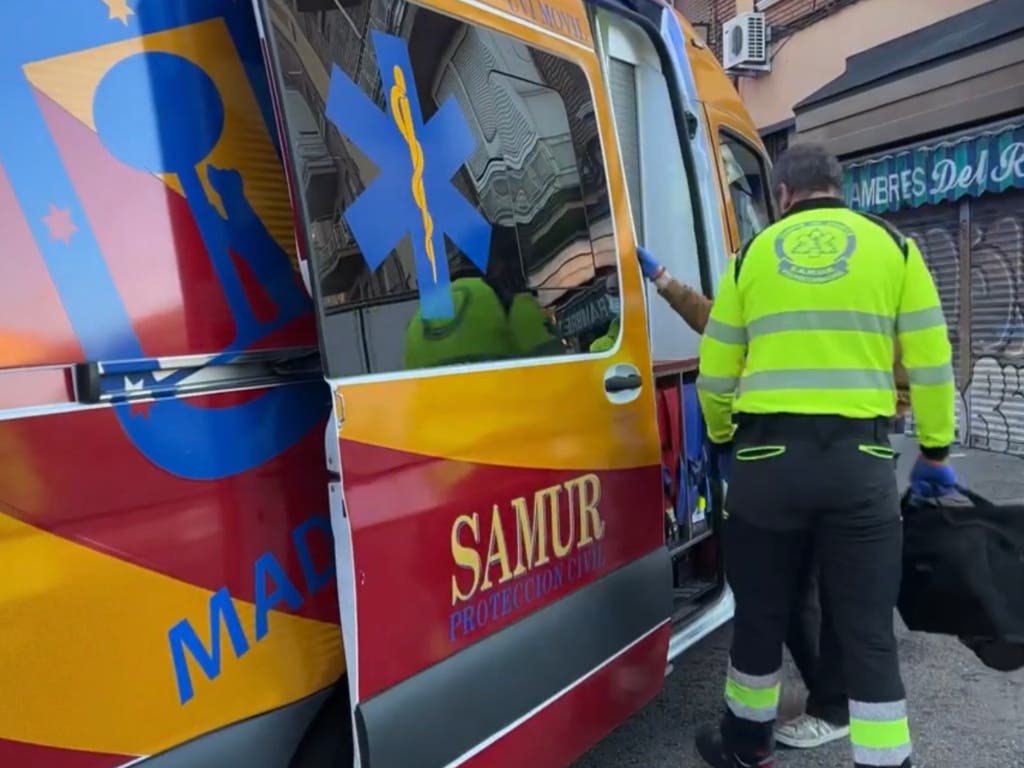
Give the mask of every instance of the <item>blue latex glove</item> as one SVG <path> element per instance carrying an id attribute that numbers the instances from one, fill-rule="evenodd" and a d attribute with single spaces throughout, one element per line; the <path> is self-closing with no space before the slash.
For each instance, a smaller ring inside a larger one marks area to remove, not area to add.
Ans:
<path id="1" fill-rule="evenodd" d="M 656 261 L 649 251 L 641 246 L 637 246 L 637 251 L 643 275 L 650 280 L 655 280 L 665 269 L 661 264 Z"/>
<path id="2" fill-rule="evenodd" d="M 733 444 L 731 441 L 726 443 L 718 444 L 710 443 L 710 456 L 717 470 L 719 477 L 727 483 L 730 475 L 733 449 Z"/>
<path id="3" fill-rule="evenodd" d="M 910 478 L 910 486 L 912 493 L 923 498 L 937 498 L 958 493 L 958 479 L 954 469 L 948 462 L 931 460 L 922 455 L 918 457 L 911 471 Z"/>

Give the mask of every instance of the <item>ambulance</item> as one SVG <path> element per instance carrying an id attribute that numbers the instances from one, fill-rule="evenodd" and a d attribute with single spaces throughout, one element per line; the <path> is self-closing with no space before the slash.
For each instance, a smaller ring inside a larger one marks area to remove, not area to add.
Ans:
<path id="1" fill-rule="evenodd" d="M 678 278 L 711 294 L 732 250 L 770 219 L 764 150 L 731 84 L 711 54 L 674 9 L 650 0 L 35 0 L 0 5 L 0 575 L 0 766 L 7 768 L 227 768 L 567 766 L 659 693 L 668 663 L 731 617 L 717 543 L 721 494 L 709 468 L 693 389 L 698 339 L 641 278 L 635 248 L 645 245 Z"/>

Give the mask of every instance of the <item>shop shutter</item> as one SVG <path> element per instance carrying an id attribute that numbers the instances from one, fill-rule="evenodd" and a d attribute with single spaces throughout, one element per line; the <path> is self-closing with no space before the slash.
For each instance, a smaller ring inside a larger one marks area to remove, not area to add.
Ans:
<path id="1" fill-rule="evenodd" d="M 969 446 L 1024 456 L 1024 283 L 1024 191 L 1009 191 L 999 194 L 987 195 L 971 201 L 971 273 L 970 332 L 971 376 L 965 396 L 970 417 Z"/>
<path id="2" fill-rule="evenodd" d="M 960 251 L 960 239 L 959 208 L 957 204 L 947 203 L 933 206 L 927 206 L 886 214 L 885 218 L 914 240 L 920 249 L 936 283 L 949 330 L 953 353 L 953 367 L 955 372 L 960 370 L 959 363 L 961 355 L 970 354 L 966 340 L 960 338 L 960 274 L 963 257 Z M 957 414 L 958 432 L 962 440 L 965 433 L 963 407 L 958 404 Z M 908 432 L 913 433 L 912 423 Z"/>
<path id="3" fill-rule="evenodd" d="M 620 151 L 623 159 L 630 202 L 636 229 L 636 236 L 639 243 L 644 243 L 641 186 L 637 85 L 636 80 L 636 68 L 631 64 L 611 57 L 609 64 L 609 81 Z"/>

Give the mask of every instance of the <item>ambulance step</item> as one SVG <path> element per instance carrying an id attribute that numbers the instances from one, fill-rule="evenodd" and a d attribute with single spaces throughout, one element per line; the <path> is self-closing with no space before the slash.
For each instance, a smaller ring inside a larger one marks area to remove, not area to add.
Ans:
<path id="1" fill-rule="evenodd" d="M 693 581 L 673 590 L 673 608 L 672 621 L 675 626 L 685 624 L 699 614 L 707 604 L 707 599 L 714 595 L 718 587 L 713 581 Z"/>
<path id="2" fill-rule="evenodd" d="M 688 582 L 682 586 L 673 589 L 673 600 L 677 604 L 684 602 L 696 602 L 702 597 L 716 588 L 715 582 L 711 581 L 695 581 Z"/>

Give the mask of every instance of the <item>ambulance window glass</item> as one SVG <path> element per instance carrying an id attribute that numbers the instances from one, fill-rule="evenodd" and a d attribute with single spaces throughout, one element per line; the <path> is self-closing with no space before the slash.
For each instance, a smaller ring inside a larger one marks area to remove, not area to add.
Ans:
<path id="1" fill-rule="evenodd" d="M 328 374 L 334 377 L 487 361 L 597 352 L 613 346 L 618 333 L 618 278 L 611 215 L 596 118 L 586 77 L 579 66 L 506 37 L 400 1 L 373 0 L 302 13 L 286 0 L 271 0 L 270 20 L 295 181 L 310 246 Z M 384 61 L 383 85 L 377 59 Z"/>
<path id="2" fill-rule="evenodd" d="M 740 242 L 744 243 L 757 234 L 770 223 L 771 213 L 767 172 L 766 167 L 759 154 L 745 142 L 730 134 L 722 132 L 720 144 L 728 180 L 730 197 L 737 223 Z"/>

